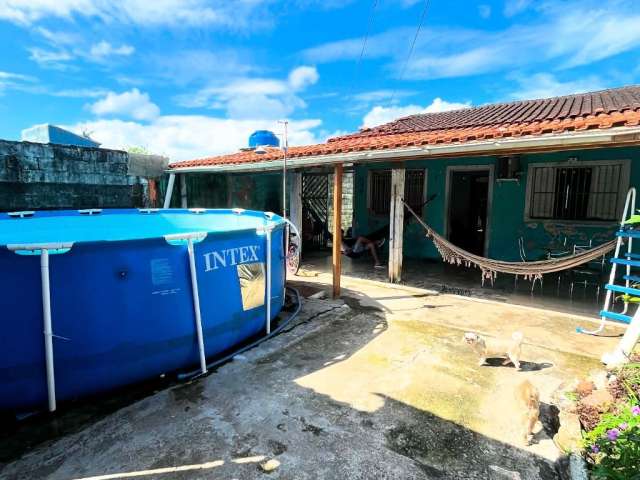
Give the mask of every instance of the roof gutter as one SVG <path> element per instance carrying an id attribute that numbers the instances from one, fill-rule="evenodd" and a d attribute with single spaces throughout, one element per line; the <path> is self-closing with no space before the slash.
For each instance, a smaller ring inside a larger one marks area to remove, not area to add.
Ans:
<path id="1" fill-rule="evenodd" d="M 535 136 L 497 139 L 457 144 L 427 145 L 392 149 L 376 150 L 287 158 L 288 169 L 318 166 L 325 166 L 340 163 L 364 163 L 382 161 L 420 159 L 435 157 L 500 154 L 518 150 L 572 149 L 577 147 L 618 146 L 626 144 L 640 144 L 640 127 L 618 127 L 605 130 L 596 130 L 577 133 L 573 132 Z M 195 173 L 252 172 L 281 170 L 283 166 L 283 159 L 235 164 L 222 164 L 168 169 L 166 173 Z"/>

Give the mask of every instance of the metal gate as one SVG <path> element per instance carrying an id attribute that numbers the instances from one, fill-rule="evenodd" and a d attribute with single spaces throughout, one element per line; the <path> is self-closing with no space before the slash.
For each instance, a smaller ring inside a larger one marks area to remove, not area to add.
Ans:
<path id="1" fill-rule="evenodd" d="M 328 240 L 329 174 L 323 173 L 303 173 L 302 178 L 303 235 L 303 251 L 306 249 L 320 249 L 326 247 Z"/>

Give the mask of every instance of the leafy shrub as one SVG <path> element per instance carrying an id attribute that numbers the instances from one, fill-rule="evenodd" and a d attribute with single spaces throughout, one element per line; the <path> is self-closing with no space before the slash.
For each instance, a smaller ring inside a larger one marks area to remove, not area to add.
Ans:
<path id="1" fill-rule="evenodd" d="M 604 414 L 596 425 L 585 434 L 583 442 L 588 454 L 595 463 L 593 477 L 597 479 L 618 480 L 640 480 L 640 363 L 634 362 L 619 369 L 616 373 L 616 380 L 608 387 L 619 405 L 612 412 Z"/>
<path id="2" fill-rule="evenodd" d="M 593 473 L 593 478 L 612 480 L 640 480 L 640 406 L 636 403 L 629 403 L 615 413 L 610 413 L 603 415 L 599 424 L 585 435 L 583 441 L 587 452 L 596 463 Z"/>

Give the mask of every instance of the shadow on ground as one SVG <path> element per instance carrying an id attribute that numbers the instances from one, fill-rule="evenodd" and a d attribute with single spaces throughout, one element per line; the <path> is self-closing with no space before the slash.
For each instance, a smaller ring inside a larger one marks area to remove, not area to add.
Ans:
<path id="1" fill-rule="evenodd" d="M 263 459 L 276 458 L 281 464 L 269 477 L 283 479 L 549 479 L 558 478 L 553 461 L 502 440 L 485 436 L 465 426 L 465 415 L 478 415 L 470 409 L 478 399 L 470 397 L 463 372 L 450 372 L 455 381 L 450 392 L 451 419 L 417 406 L 430 397 L 448 372 L 420 368 L 422 359 L 462 351 L 457 332 L 431 328 L 423 348 L 402 347 L 400 355 L 381 355 L 391 326 L 384 317 L 387 310 L 378 301 L 356 291 L 345 291 L 350 309 L 328 301 L 307 301 L 293 330 L 274 338 L 204 378 L 162 390 L 114 411 L 88 418 L 73 431 L 65 429 L 66 415 L 74 416 L 73 408 L 64 416 L 34 419 L 38 429 L 56 421 L 60 435 L 0 467 L 3 479 L 36 478 L 65 479 L 139 473 L 141 478 L 168 479 L 230 478 L 257 479 L 266 475 L 257 465 Z M 474 391 L 491 388 L 487 380 L 471 379 Z M 482 370 L 490 380 L 498 369 Z M 461 353 L 465 360 L 471 354 Z"/>

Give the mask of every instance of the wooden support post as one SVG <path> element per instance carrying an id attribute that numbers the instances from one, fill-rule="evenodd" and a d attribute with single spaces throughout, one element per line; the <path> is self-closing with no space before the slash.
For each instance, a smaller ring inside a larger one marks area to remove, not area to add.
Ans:
<path id="1" fill-rule="evenodd" d="M 341 230 L 342 214 L 342 188 L 343 164 L 336 164 L 334 171 L 333 202 L 333 297 L 337 299 L 340 295 L 341 263 L 341 252 L 342 234 Z"/>
<path id="2" fill-rule="evenodd" d="M 186 174 L 180 174 L 180 189 L 181 207 L 186 209 L 188 204 L 187 199 L 187 191 Z"/>
<path id="3" fill-rule="evenodd" d="M 146 207 L 155 208 L 158 206 L 158 184 L 156 178 L 148 178 L 147 181 L 148 196 L 147 197 L 147 205 L 143 205 Z"/>
<path id="4" fill-rule="evenodd" d="M 389 281 L 392 283 L 397 283 L 401 281 L 401 277 L 403 254 L 403 235 L 404 213 L 404 206 L 402 202 L 404 196 L 405 170 L 400 168 L 392 170 L 391 185 L 390 216 L 389 253 Z"/>

